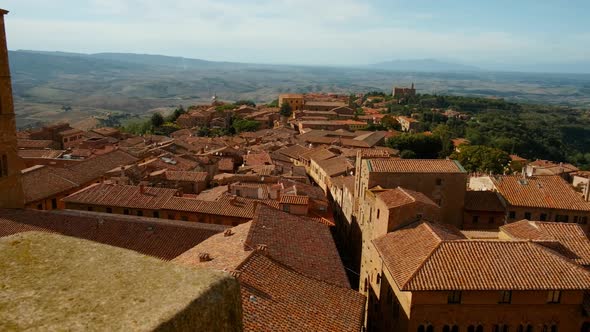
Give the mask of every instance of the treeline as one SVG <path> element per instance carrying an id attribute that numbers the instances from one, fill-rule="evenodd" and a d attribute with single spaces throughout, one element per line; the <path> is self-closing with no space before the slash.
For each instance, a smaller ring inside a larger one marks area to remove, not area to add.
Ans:
<path id="1" fill-rule="evenodd" d="M 471 145 L 488 147 L 503 151 L 508 154 L 515 154 L 528 159 L 545 159 L 555 161 L 566 161 L 574 164 L 583 169 L 590 169 L 590 111 L 543 105 L 519 104 L 498 99 L 449 96 L 418 95 L 400 104 L 389 104 L 387 112 L 393 115 L 412 116 L 420 121 L 420 131 L 432 132 L 434 139 L 441 140 L 435 144 L 437 151 L 428 151 L 427 156 L 447 157 L 452 153 L 452 145 L 448 142 L 454 138 L 465 138 L 470 141 Z M 419 143 L 409 146 L 404 142 L 411 139 L 405 138 L 394 138 L 388 145 L 412 151 L 404 154 L 406 156 L 424 156 L 422 140 L 432 140 L 411 138 Z M 461 120 L 453 117 L 448 118 L 437 109 L 450 109 L 467 115 L 470 120 Z"/>

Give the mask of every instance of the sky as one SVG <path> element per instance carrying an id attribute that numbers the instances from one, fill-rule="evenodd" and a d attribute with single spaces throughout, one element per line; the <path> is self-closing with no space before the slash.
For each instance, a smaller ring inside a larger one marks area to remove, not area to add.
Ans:
<path id="1" fill-rule="evenodd" d="M 19 49 L 89 53 L 121 52 L 170 55 L 210 60 L 261 63 L 322 65 L 361 65 L 399 59 L 436 59 L 464 64 L 490 66 L 508 64 L 574 63 L 590 61 L 590 1 L 586 0 L 413 0 L 165 0 L 3 0 L 1 6 L 10 12 L 6 18 L 9 50 Z"/>

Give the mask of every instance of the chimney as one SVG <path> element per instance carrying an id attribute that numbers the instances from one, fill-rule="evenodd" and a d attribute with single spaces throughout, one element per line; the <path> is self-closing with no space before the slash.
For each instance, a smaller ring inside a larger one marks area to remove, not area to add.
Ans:
<path id="1" fill-rule="evenodd" d="M 228 229 L 224 231 L 224 237 L 228 237 L 232 235 L 233 235 L 233 233 L 231 229 Z"/>
<path id="2" fill-rule="evenodd" d="M 120 174 L 121 178 L 125 177 L 125 170 L 124 166 L 121 166 L 120 169 Z"/>
<path id="3" fill-rule="evenodd" d="M 211 261 L 212 259 L 208 253 L 200 253 L 199 256 L 199 260 L 200 262 L 204 262 Z"/>
<path id="4" fill-rule="evenodd" d="M 140 194 L 145 194 L 145 189 L 144 184 L 140 184 L 139 186 L 140 192 Z"/>
<path id="5" fill-rule="evenodd" d="M 588 179 L 588 181 L 585 185 L 585 187 L 583 191 L 583 196 L 584 198 L 587 202 L 590 201 L 590 179 Z"/>

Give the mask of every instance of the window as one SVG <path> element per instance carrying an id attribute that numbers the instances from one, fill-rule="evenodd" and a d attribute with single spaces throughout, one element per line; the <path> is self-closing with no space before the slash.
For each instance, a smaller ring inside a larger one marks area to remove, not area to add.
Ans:
<path id="1" fill-rule="evenodd" d="M 284 204 L 283 207 L 283 211 L 286 212 L 290 212 L 290 206 L 286 204 Z"/>
<path id="2" fill-rule="evenodd" d="M 419 332 L 433 332 L 434 330 L 433 326 L 431 325 L 419 325 L 418 329 L 416 330 Z"/>
<path id="3" fill-rule="evenodd" d="M 379 219 L 380 215 L 380 209 L 377 209 L 377 219 Z"/>
<path id="4" fill-rule="evenodd" d="M 170 213 L 169 215 L 168 213 L 168 219 L 174 220 L 175 219 L 175 215 Z"/>
<path id="5" fill-rule="evenodd" d="M 112 208 L 108 207 L 106 209 L 106 213 L 112 213 Z"/>
<path id="6" fill-rule="evenodd" d="M 557 325 L 553 324 L 551 325 L 543 325 L 542 331 L 545 332 L 558 332 L 558 328 Z"/>
<path id="7" fill-rule="evenodd" d="M 556 304 L 560 303 L 560 298 L 561 292 L 558 290 L 548 291 L 547 303 L 552 304 Z"/>
<path id="8" fill-rule="evenodd" d="M 143 216 L 143 211 L 141 210 L 139 210 L 136 212 L 137 216 Z"/>
<path id="9" fill-rule="evenodd" d="M 520 324 L 517 330 L 517 332 L 533 332 L 533 326 L 530 324 Z"/>
<path id="10" fill-rule="evenodd" d="M 443 181 L 442 179 L 438 178 L 436 180 L 436 185 L 438 186 L 442 185 Z"/>
<path id="11" fill-rule="evenodd" d="M 489 217 L 488 222 L 489 224 L 493 224 L 495 223 L 495 219 L 492 215 L 491 217 Z"/>
<path id="12" fill-rule="evenodd" d="M 448 304 L 457 304 L 461 303 L 461 291 L 451 291 L 448 296 Z"/>
<path id="13" fill-rule="evenodd" d="M 2 155 L 2 156 L 0 159 L 0 177 L 4 177 L 8 176 L 8 164 L 7 155 Z"/>
<path id="14" fill-rule="evenodd" d="M 578 218 L 579 220 L 578 216 L 574 216 L 573 218 L 573 222 L 576 223 L 578 223 Z"/>
<path id="15" fill-rule="evenodd" d="M 511 300 L 512 292 L 507 290 L 508 291 L 501 291 L 500 294 L 500 298 L 499 303 L 502 304 L 510 304 L 511 302 Z"/>
<path id="16" fill-rule="evenodd" d="M 123 213 L 126 215 L 129 215 L 130 214 L 129 209 L 124 209 Z"/>
<path id="17" fill-rule="evenodd" d="M 188 221 L 188 216 L 184 215 L 182 217 L 181 215 L 181 220 L 184 221 Z"/>
<path id="18" fill-rule="evenodd" d="M 541 213 L 540 216 L 540 221 L 547 221 L 547 214 L 545 213 Z"/>
<path id="19" fill-rule="evenodd" d="M 509 328 L 508 325 L 504 324 L 495 324 L 492 329 L 493 332 L 509 332 Z"/>
<path id="20" fill-rule="evenodd" d="M 153 217 L 155 218 L 159 218 L 159 211 L 153 211 Z"/>
<path id="21" fill-rule="evenodd" d="M 479 325 L 475 326 L 476 325 L 470 325 L 467 330 L 469 332 L 483 332 L 483 325 Z"/>
<path id="22" fill-rule="evenodd" d="M 51 201 L 52 209 L 57 209 L 57 199 L 55 198 L 54 197 Z"/>
<path id="23" fill-rule="evenodd" d="M 42 210 L 43 209 L 42 204 L 38 204 L 37 207 L 38 210 Z"/>
<path id="24" fill-rule="evenodd" d="M 510 211 L 509 214 L 509 218 L 511 219 L 515 219 L 516 217 L 516 212 L 514 211 Z"/>
<path id="25" fill-rule="evenodd" d="M 89 207 L 91 206 L 87 207 L 87 211 L 93 211 L 93 207 Z"/>
<path id="26" fill-rule="evenodd" d="M 450 325 L 445 325 L 442 330 L 444 332 L 459 332 L 459 327 L 456 325 L 448 326 Z"/>
<path id="27" fill-rule="evenodd" d="M 583 224 L 587 224 L 588 219 L 589 218 L 585 216 L 581 218 L 581 222 L 579 223 Z"/>
<path id="28" fill-rule="evenodd" d="M 473 224 L 477 224 L 479 221 L 479 216 L 473 216 L 472 218 L 472 222 Z"/>
<path id="29" fill-rule="evenodd" d="M 241 191 L 240 190 L 236 190 L 236 196 L 241 196 Z"/>
<path id="30" fill-rule="evenodd" d="M 532 216 L 530 212 L 525 212 L 524 217 L 524 219 L 531 220 Z"/>
<path id="31" fill-rule="evenodd" d="M 569 220 L 569 216 L 565 215 L 557 215 L 555 216 L 555 220 L 556 222 L 560 222 L 567 223 Z"/>

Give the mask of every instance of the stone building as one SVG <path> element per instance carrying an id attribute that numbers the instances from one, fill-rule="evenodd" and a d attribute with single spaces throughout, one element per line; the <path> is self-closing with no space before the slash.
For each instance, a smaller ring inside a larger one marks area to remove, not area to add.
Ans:
<path id="1" fill-rule="evenodd" d="M 304 102 L 304 98 L 302 94 L 280 94 L 279 97 L 278 104 L 280 108 L 284 103 L 288 104 L 291 108 L 292 112 L 299 111 L 303 109 Z"/>
<path id="2" fill-rule="evenodd" d="M 365 199 L 367 190 L 379 186 L 383 188 L 394 188 L 401 187 L 423 193 L 441 207 L 441 221 L 460 227 L 462 222 L 466 188 L 467 184 L 467 173 L 459 162 L 451 160 L 436 160 L 402 159 L 386 158 L 388 159 L 363 159 L 361 163 L 357 163 L 355 191 L 355 199 L 362 203 Z M 363 210 L 361 205 L 359 210 L 360 214 L 357 218 L 362 219 Z"/>
<path id="3" fill-rule="evenodd" d="M 506 218 L 508 223 L 524 219 L 531 220 L 578 223 L 588 232 L 588 220 L 590 216 L 590 204 L 578 193 L 560 175 L 530 176 L 501 176 L 491 179 L 496 191 L 500 194 L 507 211 Z"/>
<path id="4" fill-rule="evenodd" d="M 398 99 L 403 98 L 411 97 L 416 95 L 416 90 L 413 82 L 410 88 L 400 87 L 394 87 L 392 93 L 394 98 Z"/>
<path id="5" fill-rule="evenodd" d="M 376 331 L 535 331 L 584 331 L 586 307 L 584 294 L 590 285 L 590 272 L 561 254 L 554 245 L 537 241 L 513 239 L 507 240 L 485 240 L 469 239 L 453 226 L 424 221 L 418 221 L 372 240 L 371 250 L 366 253 L 368 265 L 364 269 L 361 291 L 368 296 L 367 314 L 369 330 Z"/>
<path id="6" fill-rule="evenodd" d="M 21 170 L 25 167 L 18 155 L 16 129 L 11 80 L 5 29 L 4 17 L 8 12 L 4 10 L 0 10 L 0 208 L 22 208 L 24 205 L 24 195 L 22 187 L 22 181 Z"/>

